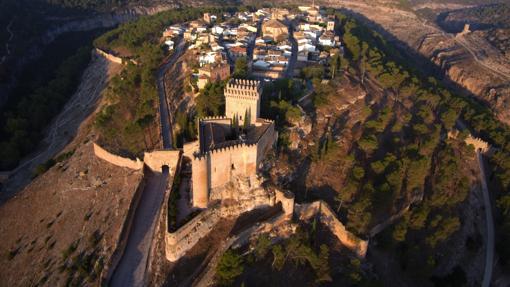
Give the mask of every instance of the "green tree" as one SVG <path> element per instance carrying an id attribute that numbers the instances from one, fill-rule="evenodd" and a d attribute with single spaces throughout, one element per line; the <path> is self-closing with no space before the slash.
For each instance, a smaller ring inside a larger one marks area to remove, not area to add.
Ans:
<path id="1" fill-rule="evenodd" d="M 248 76 L 248 62 L 246 58 L 244 57 L 239 57 L 241 58 L 237 58 L 235 62 L 234 69 L 232 76 L 235 78 L 237 78 L 246 79 Z"/>
<path id="2" fill-rule="evenodd" d="M 278 271 L 282 270 L 285 264 L 286 257 L 283 249 L 281 245 L 277 244 L 272 247 L 273 260 L 272 265 L 273 268 Z"/>
<path id="3" fill-rule="evenodd" d="M 238 276 L 242 274 L 244 270 L 242 257 L 234 250 L 228 249 L 222 256 L 220 260 L 216 269 L 216 279 L 219 285 L 223 286 L 227 286 L 231 285 Z"/>

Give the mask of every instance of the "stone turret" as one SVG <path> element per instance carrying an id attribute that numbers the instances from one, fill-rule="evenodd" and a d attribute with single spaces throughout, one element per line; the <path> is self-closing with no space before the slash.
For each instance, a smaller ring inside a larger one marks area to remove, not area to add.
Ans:
<path id="1" fill-rule="evenodd" d="M 193 179 L 192 185 L 193 189 L 192 190 L 193 206 L 200 208 L 207 208 L 208 204 L 209 192 L 209 167 L 208 169 L 209 161 L 209 157 L 207 156 L 195 157 L 192 162 L 192 169 Z"/>
<path id="2" fill-rule="evenodd" d="M 262 90 L 260 81 L 240 79 L 231 79 L 228 83 L 224 90 L 226 105 L 226 109 L 225 116 L 232 119 L 236 117 L 241 125 L 245 122 L 245 117 L 248 117 L 250 124 L 256 123 L 256 119 L 260 117 L 260 99 Z"/>

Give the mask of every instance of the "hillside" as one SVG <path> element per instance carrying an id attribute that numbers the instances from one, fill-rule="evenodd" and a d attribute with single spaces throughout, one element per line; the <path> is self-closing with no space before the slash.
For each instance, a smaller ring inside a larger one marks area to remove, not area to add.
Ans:
<path id="1" fill-rule="evenodd" d="M 109 269 L 114 259 L 113 255 L 121 239 L 121 233 L 136 191 L 142 179 L 142 173 L 114 166 L 94 156 L 90 139 L 82 137 L 65 150 L 71 154 L 70 158 L 61 161 L 47 172 L 37 178 L 14 198 L 0 206 L 0 230 L 3 240 L 0 250 L 1 271 L 0 286 L 53 285 L 80 284 L 85 281 L 89 284 L 98 284 L 102 278 L 108 275 Z"/>

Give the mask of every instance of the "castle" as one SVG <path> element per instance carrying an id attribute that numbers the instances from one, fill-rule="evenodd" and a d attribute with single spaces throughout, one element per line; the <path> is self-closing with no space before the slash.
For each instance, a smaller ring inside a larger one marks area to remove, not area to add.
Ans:
<path id="1" fill-rule="evenodd" d="M 277 136 L 274 126 L 274 122 L 260 118 L 260 101 L 262 88 L 260 81 L 237 79 L 230 79 L 224 90 L 226 107 L 226 116 L 200 119 L 198 126 L 198 140 L 185 144 L 183 148 L 183 156 L 191 159 L 192 171 L 192 183 L 191 187 L 192 205 L 198 208 L 205 208 L 218 201 L 223 201 L 236 196 L 223 193 L 225 185 L 236 179 L 241 179 L 248 182 L 248 186 L 257 186 L 249 182 L 255 182 L 257 170 L 265 155 L 276 142 Z"/>

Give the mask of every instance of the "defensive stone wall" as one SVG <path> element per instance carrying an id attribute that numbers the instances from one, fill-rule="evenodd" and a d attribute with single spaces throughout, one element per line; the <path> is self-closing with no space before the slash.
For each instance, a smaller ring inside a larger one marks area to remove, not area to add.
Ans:
<path id="1" fill-rule="evenodd" d="M 161 151 L 144 152 L 144 163 L 152 170 L 157 171 L 161 171 L 163 166 L 168 166 L 171 174 L 175 174 L 176 171 L 171 168 L 177 167 L 181 154 L 181 150 L 159 150 Z"/>
<path id="2" fill-rule="evenodd" d="M 281 203 L 282 207 L 283 210 L 285 215 L 292 216 L 294 213 L 295 197 L 293 193 L 291 192 L 284 192 L 279 190 L 275 190 L 275 203 Z"/>
<path id="3" fill-rule="evenodd" d="M 480 138 L 474 137 L 470 134 L 469 134 L 464 141 L 467 145 L 472 145 L 475 149 L 475 151 L 479 151 L 486 154 L 490 154 L 493 150 L 489 143 L 485 141 Z M 455 139 L 459 136 L 459 131 L 455 129 L 452 129 L 454 130 L 448 132 L 448 138 L 452 138 Z"/>
<path id="4" fill-rule="evenodd" d="M 93 143 L 94 154 L 99 158 L 118 166 L 138 170 L 142 169 L 145 163 L 151 170 L 161 172 L 163 166 L 167 165 L 170 169 L 170 173 L 174 174 L 176 170 L 172 170 L 178 165 L 181 155 L 181 150 L 164 150 L 148 152 L 144 152 L 144 162 L 139 159 L 134 160 L 116 155 L 109 152 L 95 143 Z"/>
<path id="5" fill-rule="evenodd" d="M 125 61 L 130 62 L 136 65 L 138 65 L 138 63 L 136 60 L 132 59 L 124 59 L 122 58 L 109 53 L 98 48 L 97 48 L 95 49 L 98 54 L 104 57 L 108 60 L 115 63 L 120 64 L 124 64 L 127 62 Z"/>
<path id="6" fill-rule="evenodd" d="M 119 57 L 113 55 L 102 50 L 98 48 L 96 48 L 96 52 L 100 55 L 104 57 L 108 60 L 115 63 L 122 64 L 123 64 L 123 59 Z"/>
<path id="7" fill-rule="evenodd" d="M 486 153 L 490 151 L 490 145 L 486 142 L 479 138 L 473 137 L 470 135 L 465 139 L 465 143 L 468 145 L 473 145 L 475 149 L 475 150 L 479 150 L 483 153 Z"/>
<path id="8" fill-rule="evenodd" d="M 115 155 L 107 151 L 95 143 L 93 143 L 93 147 L 94 153 L 97 157 L 118 166 L 123 167 L 129 168 L 135 170 L 139 170 L 143 168 L 144 164 L 140 159 L 133 160 L 128 158 L 120 157 L 122 156 Z"/>
<path id="9" fill-rule="evenodd" d="M 321 222 L 330 229 L 333 234 L 339 239 L 341 243 L 357 254 L 358 257 L 365 258 L 368 247 L 368 241 L 359 238 L 350 232 L 346 230 L 345 226 L 339 221 L 334 213 L 326 202 L 322 201 L 317 201 L 309 204 L 296 204 L 295 209 L 295 215 L 301 220 L 306 221 L 313 217 L 318 216 Z"/>
<path id="10" fill-rule="evenodd" d="M 274 122 L 269 120 L 264 120 L 267 122 L 271 123 L 263 134 L 258 140 L 257 143 L 257 155 L 256 164 L 258 167 L 264 158 L 265 154 L 269 151 L 276 142 L 278 137 L 278 134 L 276 130 L 275 132 L 275 127 Z"/>
<path id="11" fill-rule="evenodd" d="M 220 220 L 220 211 L 216 208 L 209 208 L 199 214 L 175 232 L 167 232 L 165 238 L 165 249 L 166 257 L 169 261 L 174 262 L 180 258 L 198 242 L 202 238 L 206 236 Z"/>
<path id="12" fill-rule="evenodd" d="M 187 157 L 191 159 L 193 158 L 193 153 L 194 155 L 195 151 L 199 150 L 200 147 L 199 142 L 198 140 L 194 140 L 196 141 L 184 143 L 183 146 L 183 156 Z"/>

